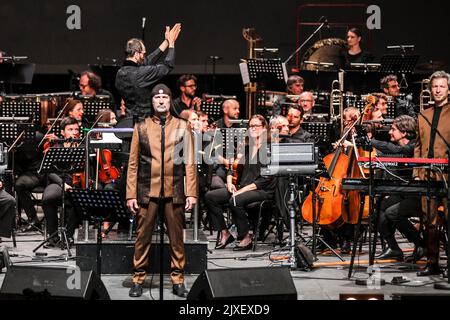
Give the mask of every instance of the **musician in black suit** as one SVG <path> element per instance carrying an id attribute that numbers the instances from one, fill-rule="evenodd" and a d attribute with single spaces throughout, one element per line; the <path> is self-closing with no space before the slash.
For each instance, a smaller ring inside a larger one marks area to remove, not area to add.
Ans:
<path id="1" fill-rule="evenodd" d="M 400 261 L 404 259 L 403 253 L 395 238 L 395 231 L 398 230 L 411 242 L 419 245 L 416 258 L 423 256 L 422 240 L 420 237 L 419 232 L 408 219 L 409 217 L 420 212 L 420 202 L 418 197 L 403 195 L 390 195 L 383 198 L 381 204 L 381 210 L 379 220 L 379 226 L 380 232 L 387 244 L 386 248 L 376 259 L 392 259 Z M 379 141 L 372 138 L 372 144 L 377 150 L 379 155 L 385 154 L 390 156 L 409 157 L 413 157 L 414 151 L 416 131 L 416 122 L 414 118 L 404 115 L 395 118 L 389 133 L 391 138 L 390 142 Z M 411 171 L 399 172 L 394 173 L 402 179 L 410 180 L 411 176 Z"/>

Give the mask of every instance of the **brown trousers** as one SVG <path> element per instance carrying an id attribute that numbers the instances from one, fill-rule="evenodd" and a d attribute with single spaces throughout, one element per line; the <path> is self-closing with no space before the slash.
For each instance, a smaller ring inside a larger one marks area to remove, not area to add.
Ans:
<path id="1" fill-rule="evenodd" d="M 148 207 L 141 207 L 137 215 L 137 236 L 135 244 L 134 263 L 134 269 L 133 282 L 143 284 L 145 280 L 146 274 L 149 264 L 149 259 L 152 236 L 156 219 L 158 214 L 158 199 L 151 198 Z M 165 223 L 170 243 L 171 263 L 171 279 L 173 284 L 179 284 L 184 282 L 185 253 L 183 237 L 184 213 L 184 206 L 179 204 L 174 204 L 172 199 L 165 199 Z"/>

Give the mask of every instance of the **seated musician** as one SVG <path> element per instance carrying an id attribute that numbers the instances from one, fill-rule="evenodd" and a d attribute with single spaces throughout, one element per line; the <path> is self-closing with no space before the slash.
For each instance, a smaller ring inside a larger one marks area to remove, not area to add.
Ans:
<path id="1" fill-rule="evenodd" d="M 80 90 L 80 94 L 84 96 L 98 96 L 96 95 L 104 96 L 108 96 L 114 113 L 117 114 L 116 105 L 115 106 L 113 95 L 109 91 L 102 88 L 102 82 L 100 76 L 90 71 L 83 71 L 80 75 L 79 86 Z"/>
<path id="2" fill-rule="evenodd" d="M 331 247 L 335 248 L 339 243 L 341 254 L 349 254 L 350 252 L 352 243 L 354 239 L 354 225 L 350 223 L 345 223 L 340 227 L 334 230 L 321 229 L 320 231 L 325 240 Z M 348 107 L 343 110 L 343 128 L 342 132 L 346 134 L 348 130 L 351 130 L 346 137 L 342 142 L 343 150 L 344 154 L 348 155 L 353 151 L 352 147 L 354 147 L 352 137 L 356 134 L 356 130 L 354 127 L 355 122 L 357 121 L 360 116 L 360 112 L 357 108 L 353 107 Z M 319 243 L 319 249 L 325 249 L 327 248 Z M 337 144 L 333 144 L 336 149 L 338 146 Z"/>
<path id="3" fill-rule="evenodd" d="M 297 75 L 292 75 L 288 77 L 287 84 L 287 95 L 291 97 L 283 97 L 280 99 L 275 101 L 273 105 L 273 116 L 281 115 L 281 105 L 288 103 L 294 103 L 298 101 L 300 95 L 304 90 L 304 79 Z"/>
<path id="4" fill-rule="evenodd" d="M 173 101 L 173 108 L 171 111 L 172 115 L 187 120 L 189 116 L 189 112 L 187 111 L 194 110 L 199 111 L 202 102 L 200 98 L 196 96 L 197 86 L 197 77 L 191 74 L 187 74 L 179 77 L 177 81 L 177 87 L 179 88 L 181 95 Z"/>
<path id="5" fill-rule="evenodd" d="M 213 225 L 220 234 L 220 239 L 215 249 L 223 249 L 235 239 L 228 229 L 225 222 L 221 205 L 228 203 L 233 217 L 233 221 L 237 227 L 239 245 L 232 249 L 235 251 L 250 250 L 252 246 L 252 237 L 249 231 L 249 219 L 247 215 L 246 206 L 252 203 L 262 201 L 271 198 L 273 195 L 276 179 L 263 177 L 260 174 L 261 165 L 267 162 L 267 140 L 268 128 L 267 123 L 263 116 L 259 115 L 255 115 L 250 118 L 248 139 L 244 146 L 239 149 L 236 161 L 241 168 L 242 175 L 238 178 L 237 185 L 233 185 L 233 178 L 231 170 L 228 172 L 227 181 L 227 187 L 209 191 L 205 196 L 205 202 Z"/>
<path id="6" fill-rule="evenodd" d="M 72 174 L 51 173 L 47 175 L 48 183 L 44 190 L 42 198 L 42 204 L 44 215 L 47 221 L 47 232 L 50 236 L 57 231 L 58 225 L 58 208 L 61 204 L 62 196 L 63 191 L 61 185 L 64 184 L 64 190 L 67 191 L 73 187 L 74 187 L 74 180 Z M 68 141 L 58 142 L 54 143 L 54 147 L 59 147 L 66 148 L 75 147 L 79 144 L 70 139 L 79 139 L 79 127 L 78 120 L 70 117 L 66 117 L 62 119 L 60 126 L 62 138 Z M 65 216 L 67 227 L 67 236 L 69 239 L 69 244 L 73 244 L 73 238 L 74 232 L 80 221 L 80 220 L 67 198 L 65 198 Z M 59 241 L 58 234 L 49 240 L 47 247 L 55 247 Z"/>
<path id="7" fill-rule="evenodd" d="M 288 142 L 289 138 L 289 122 L 287 118 L 283 116 L 279 115 L 274 117 L 270 120 L 269 126 L 271 131 L 272 139 L 271 138 L 272 143 L 277 143 Z"/>
<path id="8" fill-rule="evenodd" d="M 291 142 L 314 142 L 314 136 L 308 132 L 301 127 L 303 120 L 304 111 L 302 107 L 294 105 L 289 108 L 287 118 L 289 122 L 290 129 L 289 133 L 291 137 Z"/>
<path id="9" fill-rule="evenodd" d="M 408 219 L 410 217 L 419 212 L 420 208 L 419 197 L 404 195 L 392 195 L 382 198 L 380 215 L 379 220 L 379 229 L 381 234 L 387 243 L 387 247 L 376 259 L 394 259 L 400 261 L 404 258 L 403 253 L 395 238 L 395 231 L 398 230 L 411 242 L 416 244 L 423 241 L 419 237 L 419 232 Z M 393 157 L 397 156 L 402 157 L 413 157 L 414 151 L 416 131 L 416 123 L 415 119 L 406 115 L 395 118 L 389 133 L 391 138 L 391 142 L 386 142 L 373 139 L 371 141 L 378 154 L 385 154 Z M 412 171 L 403 170 L 400 172 L 396 171 L 395 174 L 405 179 L 410 180 Z M 423 250 L 421 247 L 417 254 L 423 256 Z"/>
<path id="10" fill-rule="evenodd" d="M 83 105 L 81 101 L 75 99 L 71 99 L 67 104 L 64 115 L 66 117 L 71 117 L 77 120 L 80 128 L 80 136 L 82 128 L 87 128 L 88 126 L 86 119 L 83 117 L 84 113 L 84 109 Z"/>
<path id="11" fill-rule="evenodd" d="M 238 101 L 234 99 L 228 99 L 223 102 L 222 107 L 223 117 L 215 122 L 213 123 L 213 127 L 219 129 L 241 128 L 243 126 L 238 123 L 231 123 L 230 120 L 238 120 L 240 112 L 240 105 Z M 212 177 L 211 188 L 214 189 L 221 188 L 225 187 L 227 171 L 230 164 L 228 160 L 221 157 L 218 158 L 219 164 L 215 165 L 214 172 Z"/>
<path id="12" fill-rule="evenodd" d="M 395 106 L 395 111 L 397 116 L 404 115 L 408 115 L 412 117 L 417 118 L 416 106 L 412 102 L 410 98 L 402 99 L 400 91 L 400 87 L 397 76 L 392 74 L 384 77 L 380 80 L 380 86 L 383 91 L 386 95 L 394 100 Z"/>
<path id="13" fill-rule="evenodd" d="M 15 198 L 8 193 L 4 188 L 4 183 L 1 176 L 0 179 L 0 244 L 1 242 L 1 237 L 5 237 L 7 238 L 11 237 L 13 227 L 14 223 L 16 202 Z"/>
<path id="14" fill-rule="evenodd" d="M 298 102 L 301 107 L 302 107 L 304 111 L 303 118 L 305 122 L 326 122 L 327 120 L 326 118 L 322 117 L 320 117 L 316 114 L 314 114 L 315 100 L 313 93 L 309 91 L 306 91 L 301 94 L 299 99 Z"/>
<path id="15" fill-rule="evenodd" d="M 17 194 L 18 211 L 20 216 L 23 210 L 28 218 L 28 225 L 21 230 L 25 232 L 32 231 L 39 231 L 42 224 L 38 217 L 36 209 L 32 199 L 32 191 L 37 187 L 43 186 L 45 183 L 43 175 L 38 173 L 42 160 L 42 148 L 37 148 L 39 142 L 42 138 L 43 134 L 39 132 L 36 132 L 36 136 L 34 140 L 20 145 L 16 150 L 15 157 L 14 173 L 17 177 L 15 181 L 15 190 Z"/>

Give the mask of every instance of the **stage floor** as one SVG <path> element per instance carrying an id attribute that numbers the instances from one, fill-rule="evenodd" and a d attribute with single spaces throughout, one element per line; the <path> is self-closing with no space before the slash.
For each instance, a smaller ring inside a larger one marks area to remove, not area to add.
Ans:
<path id="1" fill-rule="evenodd" d="M 346 262 L 341 262 L 337 257 L 331 254 L 319 254 L 313 270 L 308 272 L 291 269 L 291 273 L 297 292 L 297 300 L 338 300 L 341 294 L 383 294 L 385 300 L 391 300 L 394 293 L 427 294 L 448 294 L 448 291 L 441 291 L 433 288 L 433 283 L 447 281 L 442 276 L 424 277 L 416 277 L 416 269 L 424 265 L 425 261 L 419 261 L 419 265 L 389 262 L 377 263 L 374 269 L 376 274 L 386 281 L 386 285 L 378 287 L 359 286 L 355 284 L 355 279 L 362 278 L 368 278 L 368 246 L 364 244 L 361 256 L 356 256 L 354 272 L 350 281 L 347 277 L 350 255 L 342 255 Z M 287 260 L 279 260 L 289 255 L 287 251 L 280 251 L 278 247 L 269 242 L 276 240 L 274 235 L 270 235 L 266 243 L 258 243 L 256 252 L 250 251 L 236 252 L 232 250 L 232 245 L 223 250 L 214 250 L 216 234 L 211 235 L 201 230 L 202 235 L 201 239 L 208 246 L 207 255 L 207 269 L 230 268 L 241 268 L 270 267 L 287 264 Z M 14 265 L 56 265 L 60 266 L 75 265 L 75 248 L 71 249 L 74 257 L 67 259 L 67 251 L 59 249 L 39 249 L 47 256 L 37 256 L 32 251 L 43 239 L 42 234 L 33 233 L 18 233 L 17 238 L 17 247 L 14 248 L 10 239 L 4 239 L 0 246 L 7 247 L 11 259 Z M 118 275 L 102 274 L 101 278 L 111 298 L 115 300 L 129 300 L 128 292 L 131 284 L 131 273 Z M 159 273 L 147 277 L 144 293 L 138 300 L 159 300 Z M 183 300 L 172 294 L 169 275 L 164 275 L 164 300 L 171 300 Z M 412 247 L 398 234 L 400 244 L 404 250 L 406 256 L 412 253 Z M 186 274 L 186 286 L 190 289 L 199 274 Z M 409 281 L 399 285 L 391 284 L 392 278 L 404 276 Z M 310 233 L 310 228 L 304 227 L 303 236 L 307 238 Z M 441 263 L 446 264 L 445 256 L 441 249 Z M 5 277 L 5 268 L 0 275 L 0 285 Z M 115 231 L 111 231 L 111 237 L 115 237 Z M 187 235 L 192 238 L 192 233 L 188 230 Z M 193 240 L 187 239 L 188 243 Z"/>

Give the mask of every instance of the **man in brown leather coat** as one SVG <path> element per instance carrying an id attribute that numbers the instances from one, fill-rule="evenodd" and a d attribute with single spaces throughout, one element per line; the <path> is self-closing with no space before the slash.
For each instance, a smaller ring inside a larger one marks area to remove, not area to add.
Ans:
<path id="1" fill-rule="evenodd" d="M 163 183 L 164 195 L 164 206 L 165 222 L 170 243 L 171 261 L 171 278 L 173 285 L 173 293 L 181 297 L 186 297 L 188 292 L 184 285 L 185 252 L 183 238 L 184 209 L 191 209 L 196 202 L 197 178 L 195 169 L 193 139 L 188 122 L 171 116 L 169 112 L 172 100 L 170 89 L 162 84 L 158 84 L 153 89 L 150 96 L 154 111 L 154 115 L 135 125 L 131 146 L 128 168 L 127 191 L 126 195 L 127 205 L 132 212 L 137 214 L 137 236 L 135 246 L 133 284 L 129 294 L 132 298 L 142 296 L 142 288 L 149 263 L 149 257 L 152 234 L 158 211 L 158 198 L 160 197 L 161 183 Z M 164 159 L 161 159 L 161 125 L 164 121 L 165 125 L 165 144 Z M 161 181 L 161 168 L 164 164 L 164 182 Z M 184 185 L 184 176 L 186 176 L 186 189 Z"/>

